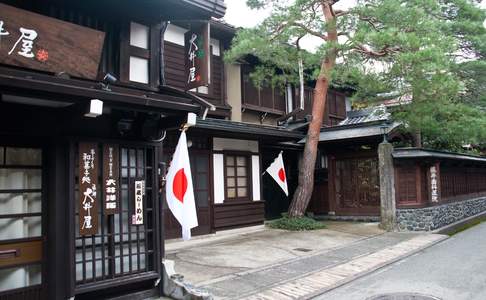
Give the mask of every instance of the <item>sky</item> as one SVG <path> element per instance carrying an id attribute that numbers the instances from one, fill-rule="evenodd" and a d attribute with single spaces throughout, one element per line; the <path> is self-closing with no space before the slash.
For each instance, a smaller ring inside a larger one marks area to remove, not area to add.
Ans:
<path id="1" fill-rule="evenodd" d="M 227 6 L 227 10 L 226 14 L 224 18 L 226 22 L 237 27 L 252 27 L 258 24 L 264 20 L 269 14 L 269 10 L 252 10 L 246 6 L 246 0 L 224 0 Z M 302 41 L 302 47 L 308 51 L 312 51 L 321 43 L 320 39 L 315 37 L 313 38 L 309 37 Z M 342 0 L 338 2 L 339 8 L 343 9 L 348 8 L 352 6 L 356 3 L 356 0 Z M 481 7 L 486 9 L 486 0 L 481 1 Z"/>
<path id="2" fill-rule="evenodd" d="M 224 0 L 227 6 L 227 10 L 226 15 L 224 19 L 229 23 L 236 26 L 241 27 L 252 27 L 256 25 L 264 19 L 269 13 L 269 11 L 252 10 L 247 7 L 245 0 Z M 339 0 L 339 6 L 343 8 L 353 6 L 356 0 Z M 481 1 L 481 7 L 486 9 L 486 0 Z"/>

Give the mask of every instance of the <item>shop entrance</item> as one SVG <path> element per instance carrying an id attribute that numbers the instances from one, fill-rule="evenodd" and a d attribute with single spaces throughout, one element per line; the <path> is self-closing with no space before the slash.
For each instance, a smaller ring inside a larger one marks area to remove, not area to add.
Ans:
<path id="1" fill-rule="evenodd" d="M 44 244 L 46 240 L 45 231 L 43 224 L 43 200 L 44 196 L 42 166 L 42 150 L 35 148 L 23 148 L 4 146 L 0 146 L 0 299 L 44 299 L 45 276 L 43 261 Z"/>
<path id="2" fill-rule="evenodd" d="M 140 146 L 128 146 L 112 144 L 119 154 L 119 172 L 117 176 L 120 180 L 119 191 L 118 212 L 110 214 L 105 210 L 105 206 L 101 205 L 98 214 L 99 225 L 96 234 L 81 236 L 79 232 L 79 216 L 80 212 L 78 162 L 74 168 L 75 172 L 75 186 L 74 199 L 76 209 L 74 217 L 75 231 L 75 290 L 76 294 L 99 290 L 100 287 L 122 289 L 124 284 L 143 281 L 152 281 L 152 285 L 160 277 L 157 264 L 160 250 L 158 239 L 158 215 L 157 192 L 154 188 L 156 179 L 155 156 L 155 148 Z M 140 181 L 144 184 L 142 221 L 138 223 L 133 220 L 138 209 L 136 201 L 137 185 Z M 100 185 L 96 188 L 99 193 L 99 199 L 105 199 L 108 191 Z M 98 166 L 98 175 L 107 172 L 108 165 L 106 162 Z M 98 153 L 102 153 L 107 145 L 98 144 Z M 100 175 L 99 183 L 103 182 Z M 98 291 L 101 295 L 104 291 Z M 75 157 L 79 156 L 78 152 Z"/>

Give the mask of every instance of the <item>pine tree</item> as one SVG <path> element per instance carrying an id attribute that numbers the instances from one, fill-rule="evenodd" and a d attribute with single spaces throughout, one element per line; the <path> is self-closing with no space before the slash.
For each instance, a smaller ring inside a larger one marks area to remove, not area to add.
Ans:
<path id="1" fill-rule="evenodd" d="M 402 121 L 411 132 L 422 132 L 429 145 L 440 147 L 446 145 L 456 145 L 484 138 L 485 118 L 475 106 L 466 105 L 459 99 L 460 91 L 464 89 L 464 79 L 460 75 L 457 57 L 463 46 L 479 45 L 483 41 L 470 42 L 482 31 L 477 28 L 477 22 L 485 13 L 468 0 L 358 0 L 355 6 L 345 9 L 339 9 L 340 0 L 247 0 L 247 5 L 255 9 L 271 8 L 271 15 L 260 25 L 255 28 L 240 30 L 233 42 L 232 48 L 226 55 L 226 60 L 232 62 L 251 54 L 258 58 L 259 64 L 251 77 L 257 85 L 268 82 L 275 86 L 299 83 L 299 61 L 304 65 L 306 81 L 315 82 L 313 94 L 312 117 L 309 126 L 299 174 L 299 184 L 294 194 L 289 210 L 289 217 L 303 216 L 312 195 L 318 142 L 323 119 L 327 93 L 330 86 L 341 83 L 352 83 L 357 89 L 354 101 L 375 101 L 380 99 L 379 95 L 412 95 L 412 104 L 402 106 L 393 117 Z M 301 49 L 302 40 L 310 36 L 320 41 L 319 47 L 312 53 Z M 467 17 L 475 15 L 474 25 L 467 26 Z M 476 123 L 472 126 L 466 120 L 472 120 Z M 470 36 L 464 37 L 465 30 Z"/>

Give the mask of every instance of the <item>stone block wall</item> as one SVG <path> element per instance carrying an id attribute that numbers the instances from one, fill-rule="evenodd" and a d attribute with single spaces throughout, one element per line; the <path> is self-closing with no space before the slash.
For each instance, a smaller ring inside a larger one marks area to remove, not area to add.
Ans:
<path id="1" fill-rule="evenodd" d="M 480 213 L 486 211 L 486 197 L 481 197 L 468 200 L 444 204 L 430 207 L 422 208 L 396 209 L 397 222 L 397 228 L 401 231 L 427 231 L 434 230 Z"/>

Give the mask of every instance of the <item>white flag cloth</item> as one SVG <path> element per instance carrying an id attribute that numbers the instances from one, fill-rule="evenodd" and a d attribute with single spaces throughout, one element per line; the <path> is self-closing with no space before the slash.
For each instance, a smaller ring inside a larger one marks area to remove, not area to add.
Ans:
<path id="1" fill-rule="evenodd" d="M 266 170 L 266 171 L 277 183 L 282 189 L 287 196 L 288 196 L 288 192 L 287 179 L 283 160 L 282 153 L 281 151 L 278 156 L 274 161 Z"/>
<path id="2" fill-rule="evenodd" d="M 185 241 L 191 238 L 191 229 L 198 226 L 197 214 L 196 211 L 190 162 L 189 158 L 186 135 L 184 131 L 183 131 L 180 136 L 174 155 L 167 174 L 166 189 L 166 197 L 169 208 L 174 216 L 181 225 L 182 227 L 182 236 Z"/>

